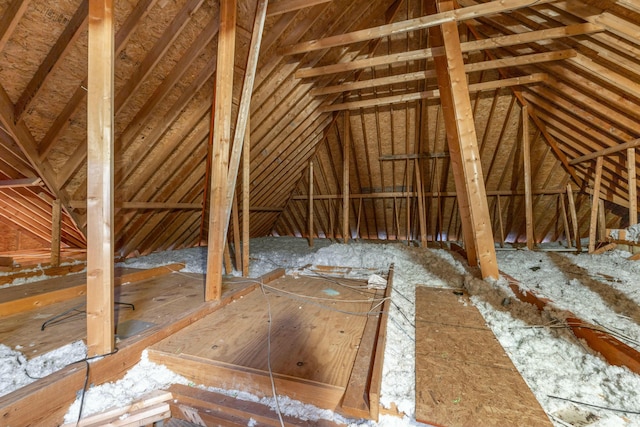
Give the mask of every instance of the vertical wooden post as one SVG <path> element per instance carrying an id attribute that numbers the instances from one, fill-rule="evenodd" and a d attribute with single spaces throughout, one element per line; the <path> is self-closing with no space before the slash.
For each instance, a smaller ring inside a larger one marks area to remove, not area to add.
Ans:
<path id="1" fill-rule="evenodd" d="M 233 233 L 234 253 L 234 257 L 235 267 L 237 271 L 242 271 L 242 266 L 241 245 L 239 218 L 237 193 L 234 193 L 232 208 Z"/>
<path id="2" fill-rule="evenodd" d="M 335 226 L 334 222 L 335 214 L 333 202 L 333 198 L 328 200 L 329 208 L 329 225 L 330 231 L 329 238 L 332 240 L 336 239 L 335 238 Z"/>
<path id="3" fill-rule="evenodd" d="M 349 110 L 345 110 L 344 117 L 343 167 L 343 242 L 348 243 L 350 233 L 349 220 L 350 194 L 349 176 L 350 158 L 350 115 Z"/>
<path id="4" fill-rule="evenodd" d="M 231 136 L 232 95 L 235 52 L 236 18 L 236 0 L 226 0 L 220 2 L 220 26 L 218 38 L 217 66 L 215 88 L 214 122 L 213 133 L 213 151 L 211 168 L 210 211 L 208 241 L 207 266 L 205 293 L 205 301 L 220 300 L 222 291 L 222 267 L 228 221 L 225 210 L 225 197 L 228 185 L 227 176 L 229 169 L 229 152 Z"/>
<path id="5" fill-rule="evenodd" d="M 114 33 L 113 0 L 89 0 L 88 36 L 88 71 L 87 120 L 87 312 L 87 337 L 88 355 L 92 356 L 110 353 L 114 350 L 114 260 L 113 205 L 114 162 L 113 156 L 114 92 Z"/>
<path id="6" fill-rule="evenodd" d="M 51 250 L 51 262 L 52 266 L 56 267 L 60 265 L 61 222 L 61 203 L 59 199 L 55 199 L 52 204 L 52 227 Z"/>
<path id="7" fill-rule="evenodd" d="M 579 232 L 579 225 L 577 219 L 577 215 L 574 198 L 573 197 L 573 191 L 569 182 L 567 185 L 567 195 L 569 206 L 569 211 L 573 228 L 573 235 L 575 239 L 575 244 L 578 251 L 582 250 Z"/>
<path id="8" fill-rule="evenodd" d="M 599 198 L 598 207 L 598 241 L 602 241 L 606 240 L 606 215 L 605 211 L 604 200 L 600 199 Z"/>
<path id="9" fill-rule="evenodd" d="M 442 23 L 440 28 L 434 27 L 434 46 L 443 45 L 445 54 L 434 58 L 440 91 L 450 155 L 453 168 L 462 220 L 469 263 L 479 263 L 483 278 L 498 278 L 499 274 L 488 206 L 473 115 L 458 30 L 456 22 Z M 454 6 L 451 0 L 438 0 L 439 12 L 454 10 Z M 469 257 L 472 252 L 476 257 Z"/>
<path id="10" fill-rule="evenodd" d="M 565 237 L 567 241 L 567 247 L 570 248 L 572 247 L 570 229 L 567 214 L 566 208 L 564 200 L 564 194 L 559 194 L 558 196 L 561 212 Z"/>
<path id="11" fill-rule="evenodd" d="M 361 196 L 359 200 L 358 212 L 356 228 L 356 232 L 355 234 L 356 238 L 361 238 L 360 233 L 361 216 L 362 210 L 363 200 Z"/>
<path id="12" fill-rule="evenodd" d="M 314 220 L 313 215 L 314 209 L 313 202 L 314 204 L 313 195 L 314 186 L 313 181 L 313 162 L 311 159 L 309 162 L 309 195 L 308 218 L 308 236 L 309 246 L 313 248 L 313 232 L 314 234 L 313 223 Z"/>
<path id="13" fill-rule="evenodd" d="M 636 157 L 635 148 L 627 148 L 627 167 L 628 177 L 629 199 L 629 226 L 637 224 L 638 222 L 637 188 L 636 175 Z"/>
<path id="14" fill-rule="evenodd" d="M 414 165 L 416 184 L 417 189 L 418 211 L 420 233 L 420 237 L 421 247 L 426 248 L 427 246 L 427 229 L 425 209 L 425 205 L 424 201 L 423 192 L 422 175 L 418 159 L 414 159 Z"/>
<path id="15" fill-rule="evenodd" d="M 242 223 L 243 236 L 242 239 L 242 267 L 243 277 L 249 277 L 249 271 L 250 225 L 250 128 L 249 121 L 247 121 L 245 139 L 243 147 L 243 160 L 242 195 L 243 193 L 242 208 L 243 212 Z"/>
<path id="16" fill-rule="evenodd" d="M 533 250 L 535 246 L 535 241 L 533 223 L 533 210 L 532 187 L 530 152 L 530 148 L 528 108 L 526 104 L 522 106 L 522 139 L 524 174 L 525 202 L 526 236 L 526 242 L 528 250 Z"/>
<path id="17" fill-rule="evenodd" d="M 589 243 L 588 252 L 591 253 L 595 250 L 596 232 L 600 190 L 603 161 L 603 156 L 597 156 L 596 162 L 594 184 L 592 199 L 592 205 L 590 221 L 589 238 Z"/>
<path id="18" fill-rule="evenodd" d="M 497 201 L 496 199 L 497 208 L 498 220 L 500 236 L 500 247 L 504 249 L 504 241 L 505 243 L 504 232 L 503 221 L 502 216 L 503 216 L 502 212 L 501 201 L 500 195 L 497 195 Z"/>

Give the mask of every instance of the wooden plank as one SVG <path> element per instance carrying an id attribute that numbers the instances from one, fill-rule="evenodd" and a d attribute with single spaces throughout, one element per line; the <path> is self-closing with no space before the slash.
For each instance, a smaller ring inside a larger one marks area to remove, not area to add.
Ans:
<path id="1" fill-rule="evenodd" d="M 231 185 L 227 181 L 231 135 L 232 96 L 235 54 L 236 16 L 236 0 L 231 0 L 220 3 L 220 29 L 218 37 L 217 67 L 215 89 L 213 136 L 212 146 L 214 151 L 211 166 L 210 210 L 208 231 L 207 268 L 205 294 L 205 301 L 219 300 L 221 296 L 223 255 L 226 237 L 226 231 L 228 224 L 228 215 L 225 222 L 225 204 L 226 186 Z"/>
<path id="2" fill-rule="evenodd" d="M 416 159 L 414 162 L 414 167 L 416 183 L 417 188 L 418 214 L 419 218 L 418 219 L 420 230 L 420 241 L 423 248 L 427 248 L 427 228 L 426 219 L 425 204 L 423 192 L 422 172 L 419 161 Z"/>
<path id="3" fill-rule="evenodd" d="M 242 210 L 243 214 L 242 219 L 242 269 L 243 277 L 249 277 L 249 269 L 250 229 L 250 146 L 251 148 L 250 128 L 249 121 L 247 121 L 245 140 L 243 148 L 243 165 L 242 188 L 242 193 L 243 197 L 242 202 Z"/>
<path id="4" fill-rule="evenodd" d="M 638 138 L 622 144 L 612 147 L 607 148 L 582 156 L 572 159 L 568 164 L 574 165 L 586 161 L 591 160 L 598 157 L 605 156 L 629 149 L 634 148 L 640 146 L 640 138 Z"/>
<path id="5" fill-rule="evenodd" d="M 571 234 L 569 224 L 566 208 L 563 195 L 558 195 L 558 202 L 560 206 L 560 214 L 562 217 L 563 228 L 566 240 L 567 240 L 567 247 L 571 249 L 572 245 Z"/>
<path id="6" fill-rule="evenodd" d="M 441 64 L 437 65 L 439 89 L 448 91 L 448 96 L 442 96 L 443 112 L 446 106 L 445 124 L 447 129 L 447 139 L 451 154 L 454 176 L 458 176 L 455 189 L 462 192 L 458 199 L 460 207 L 466 202 L 468 206 L 468 214 L 461 209 L 464 236 L 468 254 L 474 251 L 477 258 L 470 257 L 469 264 L 479 262 L 483 278 L 498 278 L 498 270 L 492 231 L 476 134 L 466 78 L 463 68 L 464 64 L 456 23 L 444 23 L 441 28 L 442 40 L 446 56 L 437 58 Z M 453 3 L 441 0 L 438 4 L 441 9 L 453 8 Z M 454 163 L 454 151 L 456 159 Z M 462 193 L 466 193 L 466 198 Z"/>
<path id="7" fill-rule="evenodd" d="M 449 157 L 449 152 L 440 152 L 438 153 L 430 153 L 408 154 L 403 154 L 383 155 L 379 156 L 378 160 L 382 161 L 403 160 L 408 160 L 428 158 L 444 158 Z"/>
<path id="8" fill-rule="evenodd" d="M 76 394 L 84 385 L 86 370 L 84 364 L 74 364 L 5 396 L 0 397 L 0 416 L 7 425 L 18 425 L 58 426 L 62 423 L 64 416 L 70 405 L 76 398 Z M 119 351 L 115 354 L 93 362 L 89 373 L 89 383 L 97 385 L 118 379 L 139 361 L 142 351 L 157 342 L 242 297 L 256 288 L 257 284 L 246 286 L 227 288 L 221 301 L 210 303 L 203 303 L 186 311 L 182 310 L 173 317 L 166 319 L 166 323 L 161 327 L 151 329 L 120 344 Z M 259 278 L 262 283 L 267 283 L 285 274 L 283 269 L 278 269 Z M 201 284 L 203 279 L 197 278 L 197 282 Z"/>
<path id="9" fill-rule="evenodd" d="M 344 114 L 344 122 L 343 149 L 343 180 L 342 185 L 343 219 L 343 243 L 347 243 L 350 235 L 349 216 L 350 186 L 349 182 L 350 174 L 350 141 L 351 137 L 350 132 L 350 114 L 347 109 Z"/>
<path id="10" fill-rule="evenodd" d="M 52 204 L 52 225 L 51 248 L 51 262 L 52 266 L 56 267 L 60 265 L 61 222 L 61 204 L 60 200 L 54 200 Z"/>
<path id="11" fill-rule="evenodd" d="M 424 16 L 408 20 L 329 37 L 322 39 L 308 41 L 280 49 L 279 54 L 284 55 L 290 55 L 303 53 L 375 39 L 428 28 L 447 23 L 477 18 L 488 15 L 530 6 L 530 0 L 500 0 Z M 553 1 L 554 0 L 543 0 L 535 4 L 541 4 Z"/>
<path id="12" fill-rule="evenodd" d="M 76 283 L 71 277 L 64 280 L 70 283 L 62 283 L 61 286 L 57 286 L 52 290 L 43 287 L 46 285 L 41 282 L 35 282 L 39 288 L 33 290 L 28 288 L 21 290 L 20 297 L 7 299 L 3 296 L 0 300 L 0 316 L 7 316 L 43 307 L 65 301 L 87 293 L 87 288 L 86 279 L 82 279 L 83 283 Z M 120 269 L 114 273 L 114 286 L 119 286 L 125 283 L 136 282 L 164 275 L 184 268 L 184 264 L 176 263 L 152 269 L 122 274 Z M 84 275 L 80 275 L 78 279 L 86 277 Z"/>
<path id="13" fill-rule="evenodd" d="M 87 344 L 89 356 L 111 353 L 115 349 L 114 328 L 114 257 L 113 202 L 114 169 L 113 146 L 114 118 L 114 37 L 113 0 L 92 0 L 89 4 L 89 57 L 88 74 L 90 78 L 88 82 L 87 133 L 87 248 Z"/>
<path id="14" fill-rule="evenodd" d="M 277 413 L 269 407 L 260 403 L 237 399 L 226 395 L 178 384 L 173 384 L 169 389 L 175 400 L 174 403 L 178 409 L 178 417 L 182 418 L 179 414 L 186 415 L 183 411 L 187 408 L 197 408 L 200 416 L 207 414 L 226 414 L 240 419 L 238 425 L 245 426 L 249 424 L 249 420 L 252 419 L 259 425 L 266 425 L 276 427 L 281 427 L 280 420 Z M 285 415 L 282 416 L 286 427 L 299 425 L 302 420 Z M 305 420 L 305 424 L 322 426 L 337 425 L 329 421 L 319 420 L 315 422 L 310 420 Z"/>
<path id="15" fill-rule="evenodd" d="M 636 152 L 635 148 L 627 148 L 627 166 L 629 202 L 629 227 L 638 223 L 638 214 L 637 191 L 636 168 Z"/>
<path id="16" fill-rule="evenodd" d="M 533 226 L 533 210 L 531 162 L 531 157 L 529 127 L 529 117 L 527 104 L 522 106 L 521 114 L 522 126 L 523 171 L 523 175 L 525 192 L 525 207 L 526 229 L 526 242 L 528 250 L 533 250 L 535 246 L 535 240 Z"/>
<path id="17" fill-rule="evenodd" d="M 600 196 L 600 191 L 602 171 L 603 161 L 603 157 L 599 156 L 596 160 L 595 172 L 592 199 L 591 215 L 590 219 L 588 252 L 591 253 L 595 250 L 596 238 L 597 219 Z"/>
<path id="18" fill-rule="evenodd" d="M 504 237 L 503 217 L 501 203 L 500 195 L 496 195 L 497 199 L 496 201 L 497 207 L 498 222 L 500 235 L 500 248 L 504 247 L 505 238 Z"/>
<path id="19" fill-rule="evenodd" d="M 0 188 L 15 188 L 37 186 L 42 186 L 43 184 L 41 178 L 37 177 L 33 177 L 31 178 L 14 179 L 4 180 L 0 180 Z"/>
<path id="20" fill-rule="evenodd" d="M 240 233 L 241 233 L 239 222 L 239 214 L 238 209 L 237 194 L 234 193 L 232 208 L 233 231 L 234 253 L 234 259 L 235 267 L 238 272 L 243 270 L 242 264 L 241 243 Z"/>
<path id="21" fill-rule="evenodd" d="M 284 14 L 290 12 L 296 11 L 301 9 L 318 5 L 330 2 L 331 0 L 278 0 L 276 1 L 270 1 L 268 7 L 267 12 L 267 16 L 274 16 Z"/>
<path id="22" fill-rule="evenodd" d="M 440 289 L 417 286 L 416 294 L 416 420 L 428 424 L 454 427 L 471 425 L 479 427 L 488 426 L 521 425 L 552 426 L 551 422 L 507 355 L 485 322 L 482 316 L 462 291 L 453 289 Z"/>
<path id="23" fill-rule="evenodd" d="M 0 266 L 7 267 L 7 266 L 12 267 L 14 263 L 13 257 L 9 256 L 0 256 Z"/>
<path id="24" fill-rule="evenodd" d="M 491 49 L 535 42 L 542 40 L 549 40 L 604 31 L 601 26 L 589 23 L 584 24 L 576 24 L 568 26 L 522 33 L 460 43 L 463 53 L 480 50 Z M 296 70 L 295 78 L 309 78 L 379 66 L 411 61 L 423 60 L 442 55 L 444 50 L 440 47 L 430 48 L 398 53 L 391 55 L 377 56 L 372 58 L 360 59 L 345 63 L 333 64 L 311 68 L 303 68 Z"/>
<path id="25" fill-rule="evenodd" d="M 432 78 L 436 77 L 436 72 L 432 69 L 427 70 L 371 79 L 312 89 L 309 94 L 316 96 L 345 92 L 349 92 L 362 89 L 369 89 L 380 86 L 424 80 L 426 78 Z M 565 50 L 524 55 L 513 57 L 494 59 L 487 61 L 465 64 L 465 72 L 469 73 L 500 68 L 566 59 L 576 55 L 574 50 Z M 507 76 L 502 78 L 508 80 Z"/>
<path id="26" fill-rule="evenodd" d="M 598 234 L 597 240 L 601 242 L 605 241 L 607 237 L 606 232 L 606 215 L 604 201 L 603 199 L 599 199 L 598 204 L 598 219 L 597 236 Z"/>
<path id="27" fill-rule="evenodd" d="M 441 97 L 439 89 L 425 91 L 401 94 L 358 101 L 354 101 L 325 105 L 320 108 L 320 112 L 328 112 L 344 110 L 353 110 L 375 106 L 387 105 L 406 102 L 414 101 L 422 99 L 429 99 Z M 472 84 L 468 86 L 468 92 L 471 93 L 487 90 L 491 90 L 504 87 L 538 83 L 546 81 L 546 74 L 542 73 L 536 73 L 526 76 L 516 77 Z"/>
<path id="28" fill-rule="evenodd" d="M 575 242 L 577 250 L 580 251 L 582 250 L 579 231 L 579 224 L 577 219 L 577 215 L 575 203 L 573 195 L 573 191 L 569 182 L 566 189 L 567 195 L 572 226 L 573 226 L 573 235 L 575 239 Z"/>
<path id="29" fill-rule="evenodd" d="M 308 204 L 309 204 L 308 209 L 308 238 L 309 246 L 313 248 L 313 232 L 314 234 L 313 225 L 313 217 L 314 209 L 313 202 L 314 204 L 313 195 L 313 162 L 311 159 L 309 162 L 309 178 L 308 195 L 309 199 Z"/>

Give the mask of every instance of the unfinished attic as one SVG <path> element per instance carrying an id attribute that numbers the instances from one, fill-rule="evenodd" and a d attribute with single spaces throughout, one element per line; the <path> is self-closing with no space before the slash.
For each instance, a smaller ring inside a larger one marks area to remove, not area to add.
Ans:
<path id="1" fill-rule="evenodd" d="M 118 0 L 0 0 L 0 426 L 108 425 L 317 425 L 568 426 L 640 425 L 640 291 L 640 239 L 636 170 L 640 140 L 640 4 L 634 0 Z"/>

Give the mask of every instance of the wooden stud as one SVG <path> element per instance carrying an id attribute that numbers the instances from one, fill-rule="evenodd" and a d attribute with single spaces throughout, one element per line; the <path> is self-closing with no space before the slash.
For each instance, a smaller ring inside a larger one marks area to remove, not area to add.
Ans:
<path id="1" fill-rule="evenodd" d="M 227 185 L 234 185 L 227 182 L 231 128 L 233 78 L 235 54 L 236 16 L 236 0 L 221 1 L 220 8 L 220 29 L 218 39 L 217 66 L 215 89 L 215 94 L 213 137 L 213 152 L 211 168 L 210 209 L 205 296 L 205 301 L 220 300 L 222 292 L 222 261 L 226 237 L 226 228 L 228 224 L 228 216 L 225 222 L 224 201 Z"/>
<path id="2" fill-rule="evenodd" d="M 228 275 L 232 273 L 233 271 L 233 267 L 230 254 L 229 245 L 228 241 L 225 242 L 223 257 L 224 265 L 225 269 L 225 273 Z"/>
<path id="3" fill-rule="evenodd" d="M 417 191 L 418 211 L 418 218 L 420 230 L 420 237 L 421 247 L 426 248 L 427 246 L 427 227 L 426 220 L 425 205 L 423 191 L 423 184 L 421 171 L 420 164 L 416 158 L 414 161 L 414 167 Z"/>
<path id="4" fill-rule="evenodd" d="M 572 247 L 571 236 L 568 218 L 567 216 L 567 212 L 565 204 L 563 195 L 559 193 L 558 198 L 558 202 L 560 206 L 560 213 L 562 217 L 564 233 L 567 241 L 567 247 L 570 248 Z"/>
<path id="5" fill-rule="evenodd" d="M 90 0 L 89 6 L 88 53 L 88 74 L 90 78 L 88 82 L 87 109 L 87 279 L 87 344 L 89 356 L 111 353 L 115 347 L 114 333 L 115 329 L 114 316 L 114 244 L 113 213 L 114 159 L 113 153 L 114 111 L 114 37 L 113 0 Z"/>
<path id="6" fill-rule="evenodd" d="M 535 240 L 533 226 L 533 210 L 532 187 L 531 165 L 530 154 L 530 147 L 529 124 L 528 108 L 526 104 L 522 106 L 521 121 L 522 119 L 522 138 L 523 160 L 523 174 L 525 193 L 525 207 L 526 229 L 526 242 L 528 250 L 533 250 L 535 246 Z"/>
<path id="7" fill-rule="evenodd" d="M 314 204 L 313 197 L 313 162 L 311 159 L 309 162 L 309 182 L 308 193 L 309 200 L 308 205 L 309 203 L 308 210 L 308 236 L 309 246 L 313 248 L 313 235 L 314 231 L 313 226 L 313 217 L 314 209 L 313 202 Z"/>
<path id="8" fill-rule="evenodd" d="M 573 228 L 573 235 L 575 239 L 575 244 L 578 251 L 582 250 L 580 237 L 579 232 L 579 224 L 578 224 L 576 208 L 574 199 L 573 195 L 573 191 L 569 182 L 566 189 L 569 207 L 569 211 Z"/>
<path id="9" fill-rule="evenodd" d="M 604 199 L 599 199 L 598 206 L 598 224 L 597 233 L 599 242 L 605 241 L 607 237 L 606 232 L 606 215 L 604 203 Z"/>
<path id="10" fill-rule="evenodd" d="M 355 234 L 357 238 L 361 238 L 360 234 L 361 214 L 362 214 L 363 200 L 361 197 L 359 200 L 358 214 L 356 228 L 356 232 Z"/>
<path id="11" fill-rule="evenodd" d="M 243 277 L 249 277 L 249 263 L 250 235 L 250 143 L 250 133 L 249 118 L 247 124 L 244 144 L 243 145 L 243 166 L 242 189 L 242 193 L 243 197 L 242 202 L 242 209 L 243 214 L 242 219 L 242 230 L 243 234 L 242 241 L 242 267 Z"/>
<path id="12" fill-rule="evenodd" d="M 625 143 L 621 144 L 601 150 L 582 156 L 575 158 L 568 163 L 573 165 L 599 157 L 608 155 L 640 146 L 640 138 L 638 138 Z"/>
<path id="13" fill-rule="evenodd" d="M 599 156 L 596 160 L 594 184 L 592 199 L 592 203 L 589 233 L 589 241 L 588 252 L 592 254 L 595 249 L 596 235 L 597 219 L 600 194 L 601 179 L 603 162 L 603 157 Z"/>
<path id="14" fill-rule="evenodd" d="M 344 127 L 343 150 L 343 189 L 342 193 L 343 199 L 343 242 L 347 243 L 349 239 L 349 203 L 350 199 L 349 194 L 350 190 L 349 181 L 350 174 L 349 169 L 350 162 L 349 158 L 350 152 L 350 117 L 349 111 L 345 111 L 344 116 Z"/>
<path id="15" fill-rule="evenodd" d="M 60 200 L 54 200 L 52 204 L 52 225 L 51 248 L 51 262 L 52 266 L 56 267 L 60 265 L 60 251 L 61 223 L 61 204 Z"/>
<path id="16" fill-rule="evenodd" d="M 627 168 L 628 176 L 629 210 L 629 227 L 638 223 L 638 215 L 637 192 L 636 169 L 636 155 L 635 148 L 627 148 Z"/>
<path id="17" fill-rule="evenodd" d="M 464 72 L 464 61 L 456 22 L 442 24 L 441 31 L 445 55 L 440 60 L 440 64 L 437 68 L 441 94 L 444 94 L 443 89 L 449 92 L 446 96 L 441 96 L 443 107 L 448 104 L 450 112 L 444 117 L 447 128 L 447 138 L 454 168 L 454 175 L 460 175 L 455 186 L 461 181 L 467 195 L 458 199 L 466 199 L 469 209 L 469 217 L 463 218 L 463 222 L 467 222 L 467 228 L 472 238 L 483 278 L 492 278 L 497 279 L 499 275 L 481 164 L 466 76 Z M 446 0 L 439 0 L 438 4 L 440 11 L 453 9 L 453 2 Z M 453 162 L 453 151 L 458 151 L 455 156 L 459 158 L 460 162 Z"/>
<path id="18" fill-rule="evenodd" d="M 234 194 L 232 206 L 233 233 L 234 249 L 234 257 L 235 267 L 237 271 L 242 271 L 242 262 L 240 238 L 240 231 L 239 218 L 238 205 L 237 194 Z"/>
<path id="19" fill-rule="evenodd" d="M 500 195 L 496 195 L 497 199 L 496 201 L 497 207 L 498 222 L 500 235 L 500 247 L 503 248 L 505 243 L 504 232 L 503 221 L 502 216 L 503 218 L 501 203 Z"/>

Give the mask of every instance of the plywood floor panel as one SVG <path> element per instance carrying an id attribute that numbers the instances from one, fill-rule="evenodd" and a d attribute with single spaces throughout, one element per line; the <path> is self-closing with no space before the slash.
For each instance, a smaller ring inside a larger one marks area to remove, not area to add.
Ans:
<path id="1" fill-rule="evenodd" d="M 513 425 L 532 426 L 548 426 L 552 425 L 536 399 L 493 334 L 486 325 L 482 316 L 465 295 L 459 295 L 459 291 L 419 286 L 416 290 L 416 419 L 421 422 L 447 427 L 468 426 L 476 427 Z"/>

